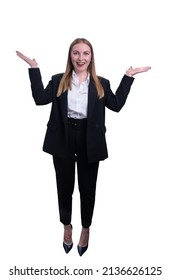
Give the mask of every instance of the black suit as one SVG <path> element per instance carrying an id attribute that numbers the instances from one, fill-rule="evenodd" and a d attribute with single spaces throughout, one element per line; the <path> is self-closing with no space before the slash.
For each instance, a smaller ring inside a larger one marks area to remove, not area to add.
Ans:
<path id="1" fill-rule="evenodd" d="M 104 97 L 100 99 L 98 96 L 96 88 L 91 79 L 90 80 L 88 91 L 88 101 L 87 122 L 86 129 L 76 132 L 76 136 L 79 140 L 78 149 L 79 151 L 77 157 L 79 186 L 81 198 L 81 204 L 82 223 L 83 227 L 90 227 L 94 205 L 95 192 L 97 176 L 98 166 L 99 161 L 108 158 L 107 146 L 105 136 L 106 129 L 105 124 L 105 107 L 106 107 L 116 112 L 119 112 L 125 103 L 134 79 L 135 78 L 124 75 L 118 88 L 115 95 L 111 90 L 109 81 L 104 78 L 100 77 L 101 82 L 104 90 Z M 47 127 L 43 148 L 44 151 L 53 155 L 54 165 L 56 170 L 59 202 L 60 214 L 60 220 L 65 224 L 69 224 L 71 219 L 71 200 L 74 187 L 75 162 L 74 153 L 74 145 L 72 139 L 75 137 L 75 131 L 68 126 L 67 109 L 67 91 L 62 93 L 60 97 L 56 97 L 57 90 L 62 74 L 54 75 L 45 89 L 43 85 L 39 68 L 31 68 L 29 72 L 33 97 L 37 105 L 44 105 L 52 102 L 52 106 L 50 116 Z M 81 156 L 83 150 L 84 155 Z"/>
<path id="2" fill-rule="evenodd" d="M 105 125 L 105 106 L 114 111 L 119 112 L 124 105 L 134 78 L 125 75 L 122 80 L 117 90 L 115 95 L 111 92 L 109 81 L 101 77 L 101 81 L 105 94 L 104 98 L 98 99 L 97 91 L 92 81 L 90 79 L 89 89 L 87 123 L 87 133 L 86 137 L 87 141 L 87 147 L 88 161 L 93 162 L 103 160 L 108 157 L 105 135 L 106 128 Z M 56 97 L 57 88 L 62 75 L 62 74 L 54 75 L 45 90 L 43 86 L 40 71 L 38 68 L 33 68 L 29 70 L 30 79 L 33 97 L 37 105 L 44 105 L 52 102 L 52 107 L 50 117 L 47 126 L 47 130 L 43 147 L 44 151 L 61 158 L 66 158 L 67 154 L 68 131 L 67 118 L 67 92 L 64 92 L 60 97 Z"/>

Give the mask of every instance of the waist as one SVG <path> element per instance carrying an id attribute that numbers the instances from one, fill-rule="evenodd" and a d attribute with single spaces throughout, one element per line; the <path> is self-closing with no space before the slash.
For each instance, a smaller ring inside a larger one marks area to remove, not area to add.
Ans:
<path id="1" fill-rule="evenodd" d="M 77 128 L 85 128 L 87 125 L 87 118 L 79 119 L 69 118 L 67 119 L 68 121 L 68 126 L 69 126 Z"/>

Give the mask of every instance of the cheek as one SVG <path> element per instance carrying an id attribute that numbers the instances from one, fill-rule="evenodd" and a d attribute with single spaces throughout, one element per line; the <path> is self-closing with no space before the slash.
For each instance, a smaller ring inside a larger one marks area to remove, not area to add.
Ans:
<path id="1" fill-rule="evenodd" d="M 70 57 L 72 64 L 73 62 L 74 61 L 72 57 Z"/>
<path id="2" fill-rule="evenodd" d="M 91 63 L 91 59 L 93 58 L 89 57 L 88 60 L 89 65 Z"/>
<path id="3" fill-rule="evenodd" d="M 71 62 L 74 63 L 75 61 L 75 57 L 73 56 L 69 57 L 71 58 Z"/>
<path id="4" fill-rule="evenodd" d="M 88 60 L 88 66 L 91 62 L 91 59 Z"/>

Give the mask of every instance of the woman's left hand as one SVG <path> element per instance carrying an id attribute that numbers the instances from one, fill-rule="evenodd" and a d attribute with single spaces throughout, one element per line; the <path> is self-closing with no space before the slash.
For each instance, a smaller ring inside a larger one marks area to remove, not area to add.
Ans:
<path id="1" fill-rule="evenodd" d="M 130 77 L 132 77 L 137 74 L 139 73 L 146 72 L 152 68 L 150 66 L 144 67 L 133 68 L 131 65 L 126 72 L 126 75 Z"/>

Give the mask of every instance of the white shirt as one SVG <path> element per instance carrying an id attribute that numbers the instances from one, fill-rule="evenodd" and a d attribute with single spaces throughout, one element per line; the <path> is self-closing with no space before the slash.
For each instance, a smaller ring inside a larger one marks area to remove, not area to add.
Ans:
<path id="1" fill-rule="evenodd" d="M 78 119 L 87 118 L 87 114 L 88 96 L 88 87 L 90 79 L 90 75 L 88 73 L 88 76 L 86 80 L 79 85 L 79 82 L 78 77 L 74 71 L 73 70 L 72 77 L 72 90 L 68 90 L 68 117 Z"/>

